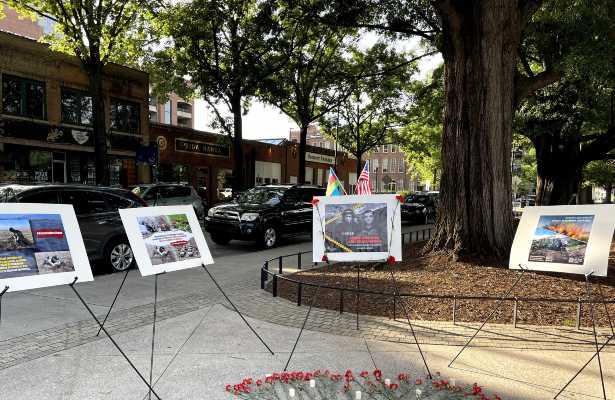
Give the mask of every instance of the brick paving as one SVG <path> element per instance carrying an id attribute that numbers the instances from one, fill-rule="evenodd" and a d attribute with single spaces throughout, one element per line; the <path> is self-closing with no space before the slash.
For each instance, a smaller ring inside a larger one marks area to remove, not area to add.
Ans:
<path id="1" fill-rule="evenodd" d="M 495 324 L 488 324 L 472 343 L 472 347 L 481 346 L 520 349 L 565 350 L 581 350 L 590 351 L 594 348 L 593 335 L 589 327 L 579 331 L 569 327 L 514 326 Z M 98 325 L 92 319 L 86 319 L 0 341 L 0 370 L 22 363 L 104 338 L 104 333 L 97 337 Z M 308 308 L 305 304 L 299 307 L 294 303 L 279 297 L 273 298 L 270 293 L 260 290 L 255 274 L 246 274 L 245 278 L 240 280 L 221 277 L 220 282 L 230 297 L 244 315 L 263 321 L 285 326 L 298 328 L 302 326 Z M 356 327 L 356 316 L 352 314 L 313 308 L 305 328 L 314 331 L 381 341 L 414 344 L 414 340 L 409 331 L 408 323 L 403 319 L 394 320 L 381 317 L 361 316 L 358 331 Z M 463 345 L 479 325 L 475 323 L 465 323 L 413 321 L 413 325 L 420 343 L 434 345 Z M 157 320 L 162 321 L 217 304 L 222 304 L 231 308 L 213 286 L 206 292 L 192 293 L 159 301 L 157 307 Z M 112 335 L 123 333 L 152 323 L 153 302 L 112 312 L 105 326 Z M 611 332 L 601 328 L 599 341 L 603 343 Z M 603 351 L 615 352 L 615 341 Z M 105 315 L 98 315 L 101 320 Z"/>

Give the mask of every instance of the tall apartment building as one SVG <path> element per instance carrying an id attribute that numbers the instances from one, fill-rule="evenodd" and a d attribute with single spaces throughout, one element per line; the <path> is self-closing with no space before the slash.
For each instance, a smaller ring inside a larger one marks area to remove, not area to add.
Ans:
<path id="1" fill-rule="evenodd" d="M 384 193 L 406 191 L 422 191 L 424 188 L 419 179 L 412 173 L 405 160 L 405 155 L 398 145 L 378 145 L 373 151 L 366 155 L 365 160 L 369 160 L 371 185 L 374 192 Z M 307 145 L 318 147 L 329 149 L 335 149 L 335 143 L 323 135 L 318 126 L 314 124 L 308 127 L 307 138 Z M 290 131 L 290 141 L 299 143 L 300 131 L 296 129 Z M 357 179 L 356 172 L 349 173 L 349 184 L 353 192 Z M 338 151 L 345 151 L 345 150 L 338 147 Z"/>
<path id="2" fill-rule="evenodd" d="M 194 127 L 194 120 L 193 116 L 194 108 L 194 102 L 185 100 L 181 98 L 174 93 L 171 93 L 166 102 L 162 103 L 157 101 L 156 97 L 150 95 L 149 106 L 149 122 L 183 127 L 193 129 Z"/>

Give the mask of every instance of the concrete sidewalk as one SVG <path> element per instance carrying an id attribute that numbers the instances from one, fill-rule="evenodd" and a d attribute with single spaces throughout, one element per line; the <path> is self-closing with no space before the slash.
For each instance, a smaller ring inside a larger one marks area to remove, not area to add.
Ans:
<path id="1" fill-rule="evenodd" d="M 277 354 L 271 356 L 235 313 L 220 304 L 216 304 L 158 323 L 153 376 L 156 390 L 162 399 L 229 399 L 223 385 L 240 382 L 245 376 L 261 377 L 270 372 L 282 371 L 299 329 L 248 319 Z M 145 399 L 148 390 L 109 341 L 105 338 L 1 370 L 0 377 L 3 384 L 0 399 L 80 399 Z M 506 399 L 549 399 L 591 355 L 590 351 L 498 349 L 494 348 L 469 348 L 451 369 L 446 366 L 460 348 L 455 346 L 424 345 L 423 349 L 432 372 L 439 371 L 445 376 L 467 384 L 477 382 Z M 422 375 L 424 371 L 416 346 L 411 344 L 393 343 L 305 331 L 290 366 L 291 370 L 329 369 L 342 371 L 381 368 L 385 377 L 395 378 L 398 372 L 406 371 L 413 375 Z M 145 377 L 149 377 L 151 326 L 143 326 L 114 336 Z M 597 367 L 594 362 L 560 399 L 601 399 Z M 615 397 L 615 354 L 610 352 L 602 355 L 603 364 L 607 369 L 606 381 L 610 399 Z"/>

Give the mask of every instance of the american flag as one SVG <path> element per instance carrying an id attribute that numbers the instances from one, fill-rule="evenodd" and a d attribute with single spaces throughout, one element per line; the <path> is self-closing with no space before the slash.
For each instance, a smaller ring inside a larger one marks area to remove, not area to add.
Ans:
<path id="1" fill-rule="evenodd" d="M 356 188 L 355 190 L 357 195 L 371 195 L 371 188 L 369 176 L 369 166 L 367 161 L 357 181 Z"/>

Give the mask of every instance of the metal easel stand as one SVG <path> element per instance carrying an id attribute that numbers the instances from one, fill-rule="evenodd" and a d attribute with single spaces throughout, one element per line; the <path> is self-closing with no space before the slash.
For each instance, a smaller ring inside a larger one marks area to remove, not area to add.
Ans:
<path id="1" fill-rule="evenodd" d="M 599 294 L 607 316 L 611 330 L 611 336 L 607 339 L 603 345 L 599 347 L 595 321 L 595 304 L 592 300 L 591 295 L 591 286 L 590 279 L 593 275 L 593 271 L 585 275 L 586 285 L 586 291 L 588 300 L 591 304 L 590 309 L 590 314 L 591 318 L 596 352 L 594 354 L 581 368 L 564 386 L 553 398 L 557 399 L 559 395 L 563 393 L 565 390 L 596 357 L 597 357 L 600 374 L 602 392 L 604 400 L 607 400 L 606 391 L 601 360 L 600 353 L 609 343 L 609 342 L 615 338 L 615 329 L 608 310 L 607 304 L 603 295 L 601 284 L 598 284 Z"/>
<path id="2" fill-rule="evenodd" d="M 218 283 L 210 272 L 204 263 L 202 266 L 204 270 L 221 293 L 229 303 L 235 311 L 241 318 L 248 327 L 255 335 L 267 349 L 273 356 L 275 354 L 268 345 L 256 331 L 249 323 L 235 305 L 226 294 L 222 288 Z"/>
<path id="3" fill-rule="evenodd" d="M 107 336 L 120 353 L 143 382 L 155 396 L 159 400 L 161 400 L 160 396 L 156 393 L 149 383 L 132 362 L 117 343 L 113 338 L 103 326 L 91 309 L 76 289 L 75 284 L 79 277 L 75 277 L 72 283 L 69 284 L 69 285 L 91 316 L 94 319 L 101 329 Z"/>
<path id="4" fill-rule="evenodd" d="M 155 337 L 156 329 L 157 307 L 158 283 L 158 276 L 166 272 L 161 272 L 163 273 L 155 274 L 154 287 L 154 299 L 153 318 L 152 331 L 151 350 L 150 367 L 149 382 L 149 386 L 148 399 L 151 400 L 152 391 L 153 371 L 154 357 Z"/>
<path id="5" fill-rule="evenodd" d="M 427 372 L 428 378 L 432 380 L 432 375 L 430 371 L 429 367 L 424 354 L 422 350 L 410 319 L 410 316 L 406 306 L 406 302 L 401 302 L 409 327 L 411 333 L 413 337 L 418 350 L 419 350 L 420 355 Z M 399 289 L 392 268 L 390 271 L 392 281 L 394 285 L 395 290 L 394 295 L 394 302 L 395 298 L 399 297 Z"/>
<path id="6" fill-rule="evenodd" d="M 102 320 L 102 324 L 97 333 L 96 336 L 100 336 L 99 335 L 111 312 L 116 302 L 125 282 L 129 273 L 130 269 L 126 269 L 123 279 L 117 291 L 110 307 L 103 321 Z"/>
<path id="7" fill-rule="evenodd" d="M 484 327 L 486 324 L 493 316 L 498 310 L 501 304 L 510 294 L 515 288 L 519 282 L 523 275 L 526 269 L 519 265 L 521 271 L 511 287 L 507 291 L 498 301 L 492 311 L 489 315 L 484 321 L 479 328 L 465 344 L 462 348 L 452 360 L 448 366 L 450 368 L 463 351 L 468 347 L 470 343 Z"/>
<path id="8" fill-rule="evenodd" d="M 5 286 L 5 287 L 0 294 L 0 321 L 1 323 L 2 313 L 2 298 L 7 291 L 8 291 L 9 287 L 10 286 Z"/>

